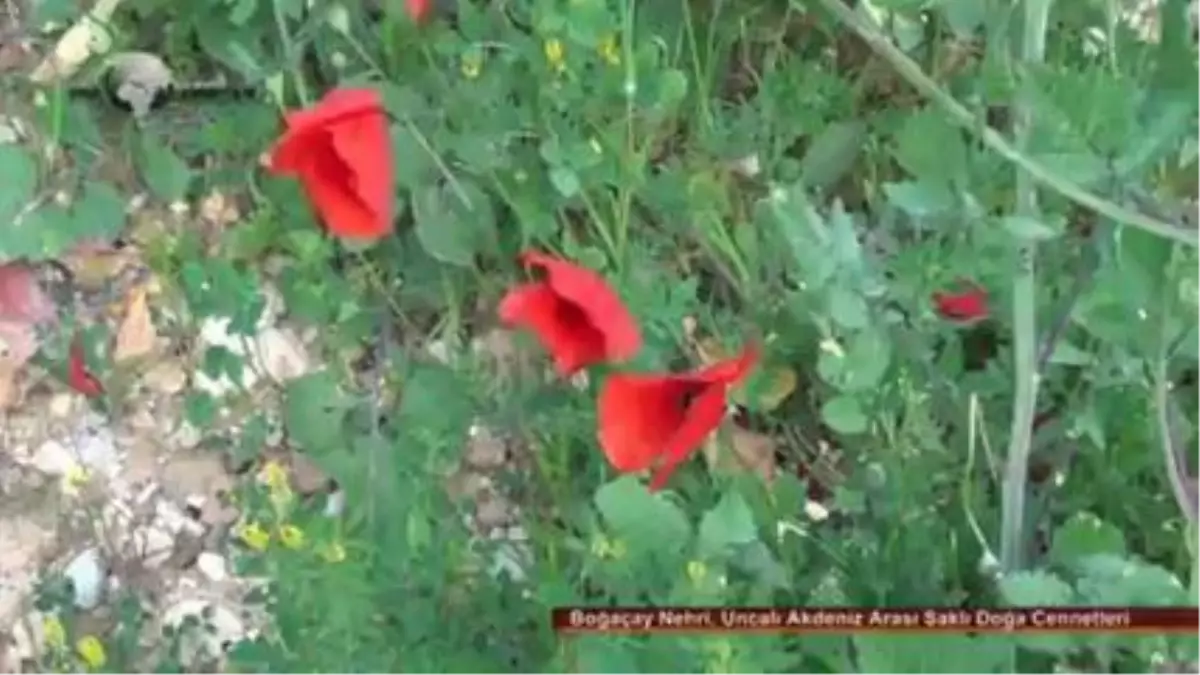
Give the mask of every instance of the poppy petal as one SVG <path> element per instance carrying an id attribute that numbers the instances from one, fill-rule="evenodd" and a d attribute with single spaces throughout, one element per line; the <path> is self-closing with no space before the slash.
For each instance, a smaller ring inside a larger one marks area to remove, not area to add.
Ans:
<path id="1" fill-rule="evenodd" d="M 81 342 L 77 339 L 72 342 L 69 352 L 67 379 L 69 386 L 87 397 L 95 397 L 103 394 L 103 388 L 99 381 L 88 371 Z"/>
<path id="2" fill-rule="evenodd" d="M 330 130 L 333 150 L 352 174 L 351 186 L 362 203 L 375 213 L 377 220 L 391 224 L 394 196 L 392 151 L 386 115 L 379 109 L 345 121 Z"/>
<path id="3" fill-rule="evenodd" d="M 662 488 L 679 465 L 698 449 L 707 438 L 721 423 L 727 412 L 727 387 L 723 385 L 710 385 L 691 401 L 681 423 L 677 426 L 668 443 L 662 448 L 663 462 L 656 471 L 649 485 L 649 490 L 654 491 Z"/>
<path id="4" fill-rule="evenodd" d="M 723 383 L 729 385 L 735 385 L 745 378 L 757 363 L 760 356 L 760 351 L 757 345 L 752 344 L 743 348 L 742 353 L 735 357 L 712 364 L 698 371 L 691 376 L 701 381 L 715 383 Z"/>
<path id="5" fill-rule="evenodd" d="M 377 238 L 391 231 L 391 219 L 381 219 L 378 214 L 362 202 L 355 193 L 345 189 L 350 178 L 344 165 L 331 151 L 321 152 L 315 147 L 304 169 L 299 172 L 299 177 L 309 198 L 325 226 L 336 236 L 348 238 Z"/>
<path id="6" fill-rule="evenodd" d="M 569 377 L 587 364 L 603 360 L 605 353 L 604 336 L 575 308 L 567 303 L 545 283 L 535 283 L 519 286 L 509 291 L 502 300 L 498 309 L 499 318 L 507 324 L 522 326 L 532 331 L 551 354 L 560 375 Z"/>
<path id="7" fill-rule="evenodd" d="M 604 340 L 604 354 L 609 361 L 618 362 L 633 358 L 641 346 L 641 336 L 638 323 L 606 280 L 593 270 L 534 251 L 522 253 L 521 260 L 525 265 L 540 268 L 546 272 L 546 283 L 558 294 L 579 308 L 595 328 L 602 333 Z"/>
<path id="8" fill-rule="evenodd" d="M 285 116 L 285 124 L 287 128 L 285 139 L 290 135 L 300 135 L 314 131 L 319 131 L 345 118 L 376 112 L 382 112 L 384 108 L 382 97 L 377 90 L 364 88 L 338 88 L 330 91 L 312 106 L 288 112 Z"/>
<path id="9" fill-rule="evenodd" d="M 598 440 L 601 448 L 613 468 L 621 472 L 632 472 L 650 468 L 662 453 L 668 442 L 684 421 L 686 396 L 697 386 L 673 376 L 616 373 L 608 376 L 602 384 L 597 403 Z"/>
<path id="10" fill-rule="evenodd" d="M 968 321 L 985 318 L 989 314 L 987 292 L 981 288 L 955 293 L 935 292 L 932 297 L 938 314 L 946 319 L 962 321 Z"/>

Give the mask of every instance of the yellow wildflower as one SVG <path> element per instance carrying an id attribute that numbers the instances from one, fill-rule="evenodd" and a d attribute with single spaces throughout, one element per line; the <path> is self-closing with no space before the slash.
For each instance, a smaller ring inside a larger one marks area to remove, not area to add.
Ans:
<path id="1" fill-rule="evenodd" d="M 87 635 L 80 639 L 76 644 L 76 649 L 80 657 L 86 666 L 91 670 L 97 670 L 103 667 L 106 662 L 106 655 L 104 647 L 98 638 L 91 635 Z"/>
<path id="2" fill-rule="evenodd" d="M 692 582 L 694 584 L 698 585 L 703 581 L 707 574 L 707 567 L 702 561 L 692 560 L 687 565 L 686 572 L 688 577 Z"/>
<path id="3" fill-rule="evenodd" d="M 48 615 L 43 617 L 42 624 L 43 641 L 49 648 L 58 649 L 65 645 L 66 637 L 65 630 L 62 623 L 56 615 Z"/>
<path id="4" fill-rule="evenodd" d="M 565 48 L 561 41 L 557 39 L 550 39 L 545 42 L 544 47 L 544 53 L 546 58 L 552 69 L 559 73 L 565 70 Z"/>
<path id="5" fill-rule="evenodd" d="M 471 50 L 463 55 L 461 59 L 460 68 L 463 76 L 468 79 L 475 79 L 480 75 L 483 61 L 481 53 L 477 50 Z"/>
<path id="6" fill-rule="evenodd" d="M 598 47 L 598 51 L 602 59 L 610 65 L 615 66 L 620 65 L 621 59 L 620 47 L 616 36 L 610 34 L 602 40 Z"/>
<path id="7" fill-rule="evenodd" d="M 62 493 L 68 496 L 78 496 L 82 488 L 87 484 L 91 477 L 90 471 L 85 467 L 78 463 L 73 462 L 63 475 L 61 485 Z"/>
<path id="8" fill-rule="evenodd" d="M 281 465 L 278 461 L 270 460 L 263 465 L 258 478 L 267 486 L 270 491 L 275 492 L 290 490 L 288 473 L 286 468 Z"/>
<path id="9" fill-rule="evenodd" d="M 238 537 L 251 549 L 260 552 L 266 549 L 270 540 L 270 534 L 260 525 L 254 522 L 240 526 L 237 532 Z"/>
<path id="10" fill-rule="evenodd" d="M 344 546 L 339 542 L 335 541 L 328 544 L 322 545 L 317 553 L 328 563 L 338 563 L 344 561 L 346 557 L 346 552 Z"/>
<path id="11" fill-rule="evenodd" d="M 295 550 L 300 548 L 304 545 L 305 539 L 304 533 L 299 527 L 289 524 L 285 524 L 279 530 L 279 538 L 281 543 L 287 548 Z"/>

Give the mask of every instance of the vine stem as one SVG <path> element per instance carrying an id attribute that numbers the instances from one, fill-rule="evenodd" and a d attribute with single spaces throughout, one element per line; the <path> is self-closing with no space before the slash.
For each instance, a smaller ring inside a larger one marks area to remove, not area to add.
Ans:
<path id="1" fill-rule="evenodd" d="M 1021 568 L 1024 556 L 1024 527 L 1029 455 L 1040 375 L 1037 364 L 1036 295 L 1036 243 L 1028 238 L 1018 241 L 1018 254 L 1013 279 L 1013 348 L 1014 394 L 1012 422 L 1003 483 L 1000 543 L 1000 562 L 1003 573 L 1011 573 Z M 1046 27 L 1052 0 L 1023 0 L 1024 16 L 1020 58 L 1021 66 L 1039 64 L 1044 60 Z M 1018 90 L 1015 101 L 1015 134 L 1018 152 L 1027 152 L 1032 129 L 1034 109 L 1030 90 L 1023 87 Z M 1037 186 L 1029 173 L 1018 168 L 1016 179 L 1016 214 L 1032 218 L 1039 218 Z"/>
<path id="2" fill-rule="evenodd" d="M 312 101 L 309 95 L 303 74 L 300 70 L 298 56 L 295 43 L 287 26 L 286 17 L 284 13 L 283 0 L 273 0 L 272 5 L 273 15 L 284 56 L 287 70 L 292 77 L 297 94 L 303 107 L 307 107 Z M 283 100 L 279 104 L 283 106 Z"/>
<path id="3" fill-rule="evenodd" d="M 1200 246 L 1200 231 L 1169 223 L 1122 206 L 1093 193 L 1071 180 L 1056 173 L 1015 147 L 1001 134 L 978 118 L 965 106 L 943 89 L 884 35 L 869 25 L 841 0 L 817 0 L 822 6 L 836 16 L 838 20 L 856 32 L 875 54 L 889 63 L 896 72 L 920 93 L 938 105 L 951 120 L 977 136 L 983 144 L 1015 165 L 1037 183 L 1088 209 L 1113 220 L 1194 247 Z M 802 0 L 790 0 L 792 6 L 803 12 Z"/>

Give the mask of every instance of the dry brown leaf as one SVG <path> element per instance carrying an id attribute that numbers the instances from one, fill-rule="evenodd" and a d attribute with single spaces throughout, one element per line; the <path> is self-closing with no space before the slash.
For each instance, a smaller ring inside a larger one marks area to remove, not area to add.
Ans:
<path id="1" fill-rule="evenodd" d="M 6 410 L 12 408 L 19 402 L 19 389 L 17 383 L 17 378 L 21 369 L 10 360 L 0 357 L 0 411 Z"/>
<path id="2" fill-rule="evenodd" d="M 721 474 L 736 473 L 749 470 L 758 474 L 764 481 L 772 482 L 776 471 L 775 451 L 777 446 L 775 438 L 727 423 L 718 433 L 712 435 L 702 449 L 711 472 Z M 725 445 L 723 439 L 729 441 Z"/>
<path id="3" fill-rule="evenodd" d="M 118 329 L 113 355 L 113 359 L 118 362 L 146 355 L 154 351 L 157 340 L 157 334 L 151 316 L 148 303 L 148 288 L 144 285 L 140 285 L 130 290 L 126 300 L 125 315 Z"/>
<path id="4" fill-rule="evenodd" d="M 62 258 L 62 262 L 72 273 L 74 283 L 82 290 L 92 292 L 102 289 L 113 279 L 138 261 L 136 253 L 130 249 L 81 248 Z"/>

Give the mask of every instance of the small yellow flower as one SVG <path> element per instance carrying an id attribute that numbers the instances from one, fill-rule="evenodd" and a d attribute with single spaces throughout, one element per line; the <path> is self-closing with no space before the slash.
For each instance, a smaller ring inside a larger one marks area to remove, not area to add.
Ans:
<path id="1" fill-rule="evenodd" d="M 72 463 L 62 477 L 61 488 L 64 495 L 75 497 L 79 495 L 83 487 L 87 484 L 91 477 L 90 471 L 85 467 L 77 463 Z"/>
<path id="2" fill-rule="evenodd" d="M 687 563 L 686 574 L 693 584 L 699 585 L 707 575 L 707 566 L 701 561 L 694 560 Z"/>
<path id="3" fill-rule="evenodd" d="M 559 73 L 565 70 L 565 49 L 561 41 L 557 39 L 550 39 L 545 42 L 544 47 L 544 53 L 546 58 L 552 69 Z"/>
<path id="4" fill-rule="evenodd" d="M 259 478 L 272 492 L 286 490 L 290 489 L 287 469 L 277 461 L 271 460 L 264 464 L 259 474 Z"/>
<path id="5" fill-rule="evenodd" d="M 92 670 L 97 670 L 103 667 L 106 662 L 106 655 L 104 647 L 100 640 L 94 636 L 88 635 L 80 639 L 76 644 L 76 649 L 80 657 L 86 666 Z"/>
<path id="6" fill-rule="evenodd" d="M 619 43 L 615 35 L 609 35 L 603 39 L 598 47 L 598 52 L 603 60 L 612 66 L 618 66 L 621 62 L 621 55 Z"/>
<path id="7" fill-rule="evenodd" d="M 237 535 L 247 546 L 253 550 L 261 552 L 267 548 L 270 540 L 270 534 L 262 526 L 257 523 L 245 524 L 238 528 Z"/>
<path id="8" fill-rule="evenodd" d="M 468 79 L 475 79 L 480 75 L 483 62 L 482 56 L 478 50 L 471 50 L 462 56 L 460 64 L 460 68 L 463 76 Z"/>
<path id="9" fill-rule="evenodd" d="M 335 541 L 328 544 L 322 545 L 319 550 L 319 555 L 327 562 L 332 564 L 344 561 L 346 557 L 346 552 L 344 546 L 339 542 Z"/>
<path id="10" fill-rule="evenodd" d="M 281 543 L 287 548 L 294 550 L 301 548 L 304 544 L 305 540 L 304 532 L 298 527 L 294 525 L 288 524 L 282 526 L 279 530 L 279 538 Z"/>
<path id="11" fill-rule="evenodd" d="M 46 645 L 54 650 L 65 646 L 66 637 L 65 630 L 59 618 L 55 615 L 48 615 L 42 618 L 42 626 L 43 640 Z"/>

